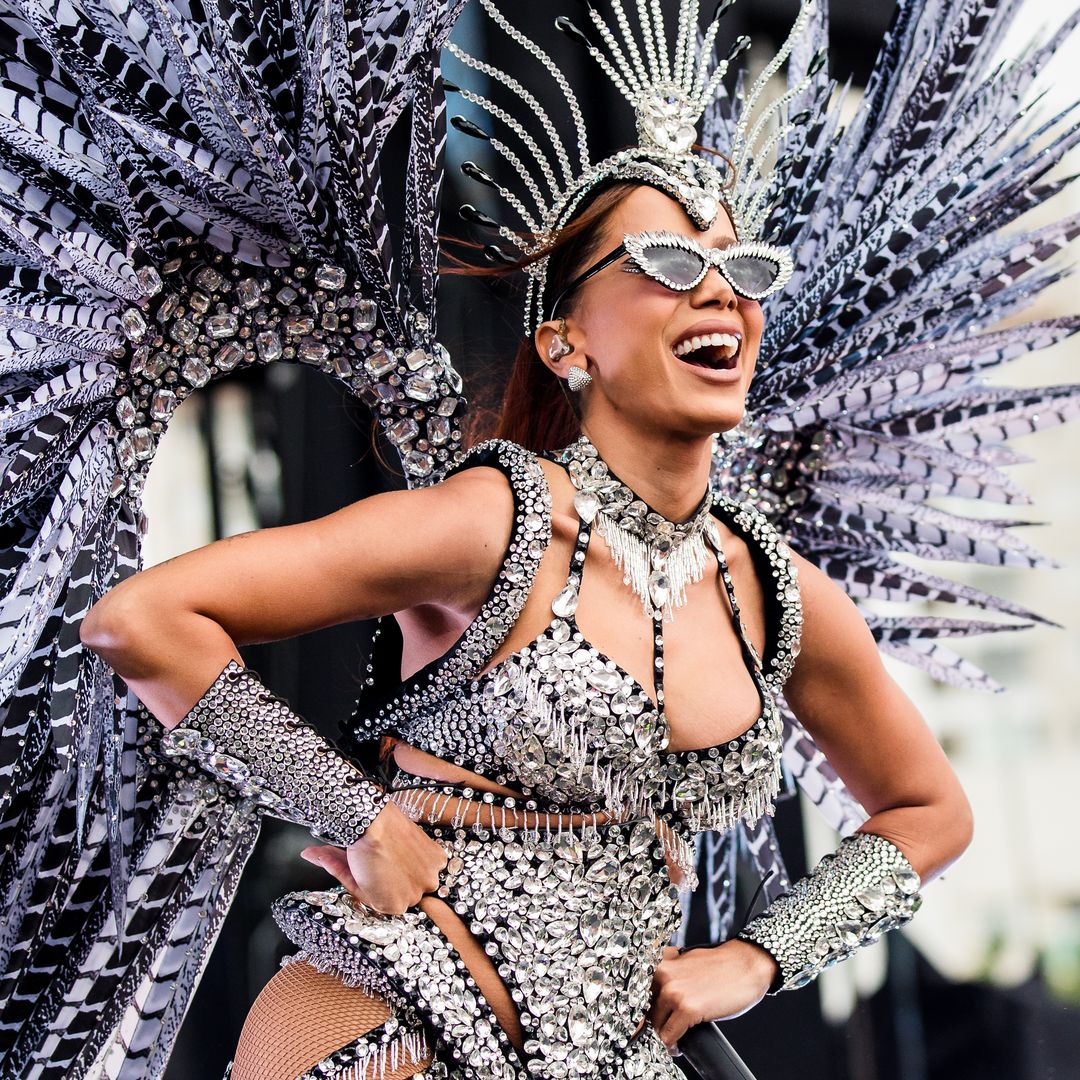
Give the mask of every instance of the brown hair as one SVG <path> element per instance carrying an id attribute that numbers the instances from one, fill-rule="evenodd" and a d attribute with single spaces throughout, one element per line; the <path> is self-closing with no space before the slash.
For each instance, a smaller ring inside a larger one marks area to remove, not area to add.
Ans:
<path id="1" fill-rule="evenodd" d="M 498 413 L 493 423 L 491 410 L 476 413 L 467 431 L 467 440 L 470 444 L 491 437 L 511 440 L 533 451 L 560 449 L 580 436 L 580 419 L 563 384 L 541 360 L 531 338 L 524 338 L 519 345 Z M 560 231 L 555 241 L 540 253 L 495 266 L 473 266 L 454 259 L 455 264 L 443 269 L 444 273 L 494 277 L 507 275 L 521 270 L 545 256 L 549 258 L 546 280 L 546 298 L 558 296 L 598 252 L 601 233 L 612 212 L 639 184 L 618 182 L 600 189 L 577 216 Z M 572 295 L 564 302 L 564 311 L 571 312 L 577 296 Z"/>

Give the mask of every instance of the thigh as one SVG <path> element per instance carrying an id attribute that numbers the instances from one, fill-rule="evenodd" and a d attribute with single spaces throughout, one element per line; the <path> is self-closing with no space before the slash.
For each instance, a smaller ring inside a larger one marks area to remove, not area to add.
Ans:
<path id="1" fill-rule="evenodd" d="M 390 1009 L 382 1000 L 346 986 L 335 976 L 319 972 L 309 964 L 299 962 L 285 966 L 262 990 L 249 1013 L 240 1036 L 230 1080 L 293 1080 L 334 1052 L 382 1024 L 390 1015 Z M 379 1074 L 387 1080 L 403 1080 L 421 1070 L 431 1059 L 417 1060 L 405 1055 L 397 1066 Z"/>

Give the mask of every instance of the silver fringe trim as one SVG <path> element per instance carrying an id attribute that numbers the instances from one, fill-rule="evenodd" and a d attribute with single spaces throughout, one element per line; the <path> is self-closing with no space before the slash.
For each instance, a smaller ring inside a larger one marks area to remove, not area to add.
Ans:
<path id="1" fill-rule="evenodd" d="M 351 1063 L 335 1067 L 331 1059 L 321 1062 L 301 1076 L 297 1080 L 382 1080 L 406 1063 L 419 1063 L 429 1056 L 430 1049 L 422 1031 L 407 1029 L 389 1039 L 362 1045 L 358 1043 L 355 1048 L 356 1057 Z"/>
<path id="2" fill-rule="evenodd" d="M 321 973 L 331 975 L 339 979 L 347 988 L 359 990 L 370 996 L 386 1001 L 385 994 L 386 988 L 385 977 L 373 968 L 370 975 L 344 969 L 332 959 L 301 949 L 298 953 L 283 957 L 279 967 L 284 968 L 295 963 L 305 963 Z"/>
<path id="3" fill-rule="evenodd" d="M 615 518 L 601 511 L 596 518 L 597 530 L 604 540 L 617 568 L 623 571 L 623 580 L 641 600 L 644 613 L 651 617 L 655 609 L 662 609 L 666 620 L 672 620 L 674 609 L 686 605 L 686 587 L 701 580 L 709 563 L 715 561 L 707 549 L 703 532 L 698 530 L 672 546 L 667 555 L 659 555 L 654 545 L 621 527 Z"/>

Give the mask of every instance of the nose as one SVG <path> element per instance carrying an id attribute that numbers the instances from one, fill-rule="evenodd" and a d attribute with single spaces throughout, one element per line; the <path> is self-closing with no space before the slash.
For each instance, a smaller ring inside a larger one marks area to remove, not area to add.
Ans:
<path id="1" fill-rule="evenodd" d="M 738 307 L 738 297 L 725 277 L 716 266 L 711 264 L 704 277 L 691 293 L 691 303 L 695 306 L 715 305 L 720 307 L 734 309 Z"/>

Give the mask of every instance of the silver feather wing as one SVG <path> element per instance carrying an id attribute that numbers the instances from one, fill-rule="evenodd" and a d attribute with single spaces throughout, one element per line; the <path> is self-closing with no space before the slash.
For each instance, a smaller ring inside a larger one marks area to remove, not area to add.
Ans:
<path id="1" fill-rule="evenodd" d="M 763 233 L 792 249 L 797 268 L 785 291 L 766 302 L 766 331 L 744 423 L 719 446 L 714 480 L 725 493 L 764 509 L 796 550 L 823 569 L 857 600 L 946 603 L 1021 619 L 1006 624 L 978 618 L 867 615 L 881 650 L 953 685 L 998 690 L 990 677 L 946 646 L 944 638 L 1017 630 L 1043 618 L 1022 606 L 912 564 L 905 556 L 988 565 L 1045 566 L 1053 564 L 1015 534 L 1025 522 L 966 515 L 936 502 L 945 495 L 1014 506 L 1029 500 L 1002 469 L 1020 458 L 1006 441 L 1080 415 L 1080 385 L 1015 390 L 985 379 L 1009 361 L 1064 340 L 1080 329 L 1078 317 L 1039 320 L 1001 330 L 992 329 L 1067 271 L 1061 258 L 1080 230 L 1080 221 L 1071 217 L 1018 233 L 1012 224 L 1070 183 L 1046 175 L 1080 139 L 1075 108 L 1037 124 L 1032 110 L 1042 70 L 1080 22 L 1078 12 L 1012 62 L 997 63 L 1001 42 L 1020 5 L 1014 0 L 900 0 L 859 108 L 845 126 L 825 65 L 829 27 L 824 5 L 816 5 L 788 64 L 790 126 L 779 144 L 774 172 L 769 173 L 770 124 L 749 159 L 736 198 L 769 208 Z M 784 762 L 790 776 L 837 830 L 847 834 L 867 817 L 804 728 L 787 713 Z M 703 143 L 729 146 L 747 97 L 720 97 L 706 119 Z M 722 938 L 731 924 L 731 899 L 713 889 L 712 932 Z M 708 865 L 725 865 L 725 838 L 709 835 L 704 848 Z M 771 848 L 744 840 L 763 875 L 774 867 L 757 854 Z M 782 891 L 783 865 L 764 890 L 768 899 Z"/>
<path id="2" fill-rule="evenodd" d="M 0 1075 L 30 1077 L 158 1077 L 258 831 L 257 808 L 181 771 L 156 751 L 152 723 L 78 640 L 80 619 L 107 589 L 140 567 L 141 486 L 172 411 L 190 392 L 239 367 L 279 359 L 308 363 L 336 378 L 370 405 L 401 454 L 411 483 L 426 483 L 460 443 L 460 381 L 435 343 L 435 237 L 444 127 L 437 54 L 461 3 L 222 0 L 81 0 L 61 6 L 28 0 L 0 12 L 0 717 Z M 410 101 L 411 149 L 404 180 L 414 232 L 402 252 L 394 252 L 383 206 L 382 149 Z"/>

